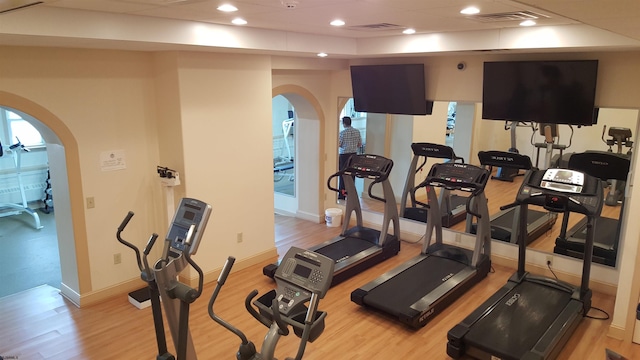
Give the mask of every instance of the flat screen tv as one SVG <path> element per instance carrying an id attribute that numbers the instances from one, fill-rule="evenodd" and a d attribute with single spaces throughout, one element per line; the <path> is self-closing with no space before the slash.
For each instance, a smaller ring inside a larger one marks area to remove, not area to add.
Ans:
<path id="1" fill-rule="evenodd" d="M 396 114 L 419 115 L 431 114 L 432 104 L 427 101 L 425 95 L 425 83 L 424 64 L 395 64 L 393 65 L 371 65 L 351 66 L 351 78 L 355 111 L 362 112 Z"/>
<path id="2" fill-rule="evenodd" d="M 547 123 L 581 125 L 591 125 L 594 121 L 595 98 L 598 64 L 598 60 L 579 60 L 575 61 L 518 61 L 484 62 L 483 87 L 483 107 L 482 115 L 483 119 L 514 121 L 531 121 L 541 123 Z"/>

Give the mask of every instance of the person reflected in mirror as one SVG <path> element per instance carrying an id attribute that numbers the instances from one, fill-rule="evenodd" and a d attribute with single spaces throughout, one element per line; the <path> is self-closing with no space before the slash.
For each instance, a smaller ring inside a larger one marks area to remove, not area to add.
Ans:
<path id="1" fill-rule="evenodd" d="M 344 170 L 350 157 L 355 154 L 362 145 L 362 138 L 359 130 L 352 127 L 351 125 L 352 121 L 351 117 L 346 116 L 342 118 L 343 129 L 339 134 L 339 140 L 338 144 L 339 148 L 339 169 L 340 171 Z M 346 193 L 344 183 L 341 176 L 339 178 L 339 194 L 338 199 L 342 200 L 346 198 Z"/>

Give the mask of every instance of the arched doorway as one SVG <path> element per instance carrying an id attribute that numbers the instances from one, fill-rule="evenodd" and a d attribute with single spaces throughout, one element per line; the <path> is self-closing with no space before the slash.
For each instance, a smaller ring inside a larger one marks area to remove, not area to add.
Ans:
<path id="1" fill-rule="evenodd" d="M 273 89 L 272 98 L 280 95 L 287 99 L 295 110 L 295 131 L 296 141 L 295 152 L 296 163 L 295 170 L 296 185 L 295 196 L 284 196 L 274 193 L 275 210 L 301 218 L 319 223 L 324 220 L 322 205 L 323 183 L 320 179 L 323 174 L 324 155 L 324 115 L 318 100 L 307 90 L 297 85 L 283 85 Z"/>
<path id="2" fill-rule="evenodd" d="M 80 294 L 91 291 L 91 282 L 83 203 L 82 187 L 78 147 L 75 137 L 61 120 L 51 112 L 43 107 L 27 99 L 11 93 L 0 91 L 0 106 L 7 108 L 18 114 L 36 128 L 45 140 L 54 194 L 54 206 L 56 210 L 56 224 L 62 276 L 61 293 L 75 304 L 80 305 Z"/>

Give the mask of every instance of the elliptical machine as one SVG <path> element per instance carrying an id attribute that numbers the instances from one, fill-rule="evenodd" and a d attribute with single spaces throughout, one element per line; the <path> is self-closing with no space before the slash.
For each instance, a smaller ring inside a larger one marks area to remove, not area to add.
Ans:
<path id="1" fill-rule="evenodd" d="M 612 147 L 617 145 L 617 153 L 630 159 L 632 153 L 633 141 L 630 140 L 632 136 L 631 128 L 613 127 L 609 128 L 608 134 L 610 138 L 605 140 L 606 125 L 604 125 L 601 139 L 608 147 L 608 152 L 613 152 Z M 626 182 L 614 179 L 611 180 L 610 189 L 605 200 L 605 204 L 609 206 L 617 206 L 623 200 L 625 183 Z M 623 154 L 623 146 L 629 149 Z"/>
<path id="2" fill-rule="evenodd" d="M 120 235 L 134 214 L 130 211 L 118 228 L 117 237 L 120 242 L 134 250 L 143 278 L 149 285 L 159 353 L 157 360 L 193 360 L 197 359 L 189 329 L 189 306 L 202 294 L 204 274 L 202 270 L 190 257 L 196 253 L 211 212 L 211 206 L 199 200 L 188 198 L 182 198 L 165 238 L 165 244 L 162 256 L 151 269 L 146 258 L 155 242 L 157 234 L 152 235 L 144 250 L 142 260 L 138 249 L 133 245 L 123 240 Z M 189 265 L 195 269 L 198 274 L 198 288 L 194 289 L 178 280 L 178 275 Z M 176 357 L 167 352 L 160 303 L 161 298 L 176 351 Z"/>
<path id="3" fill-rule="evenodd" d="M 317 310 L 320 299 L 324 298 L 332 282 L 335 261 L 327 257 L 312 251 L 291 247 L 282 260 L 274 275 L 277 288 L 265 294 L 253 302 L 258 293 L 257 289 L 252 291 L 245 299 L 245 307 L 250 314 L 269 329 L 262 345 L 259 354 L 254 344 L 248 340 L 244 333 L 214 313 L 213 307 L 216 299 L 230 272 L 235 260 L 232 256 L 228 258 L 221 272 L 208 306 L 209 315 L 216 322 L 239 337 L 241 342 L 235 358 L 239 360 L 274 360 L 275 349 L 280 337 L 289 335 L 289 325 L 293 328 L 295 335 L 301 338 L 295 360 L 301 360 L 308 342 L 313 342 L 320 336 L 324 329 L 324 321 L 327 313 Z"/>
<path id="4" fill-rule="evenodd" d="M 141 279 L 147 283 L 153 318 L 158 350 L 158 354 L 155 360 L 175 360 L 175 356 L 168 352 L 165 334 L 161 307 L 159 290 L 153 272 L 148 263 L 147 257 L 159 234 L 153 233 L 143 251 L 141 256 L 140 250 L 136 246 L 122 238 L 121 234 L 131 219 L 135 214 L 130 210 L 118 228 L 116 236 L 118 241 L 128 247 L 135 251 L 136 260 L 141 273 Z"/>

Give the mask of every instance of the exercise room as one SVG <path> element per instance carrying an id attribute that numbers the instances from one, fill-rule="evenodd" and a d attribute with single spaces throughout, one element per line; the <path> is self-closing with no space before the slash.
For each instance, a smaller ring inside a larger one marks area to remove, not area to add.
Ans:
<path id="1" fill-rule="evenodd" d="M 460 14 L 468 3 L 442 4 L 436 1 L 251 1 L 218 2 L 212 1 L 109 0 L 21 2 L 0 3 L 0 240 L 4 243 L 0 271 L 0 359 L 225 359 L 239 352 L 242 359 L 469 359 L 635 359 L 640 353 L 640 247 L 635 169 L 640 102 L 635 91 L 640 80 L 640 31 L 634 9 L 613 8 L 604 14 L 596 2 L 478 1 L 478 14 Z M 533 26 L 520 25 L 522 16 L 536 18 Z"/>

